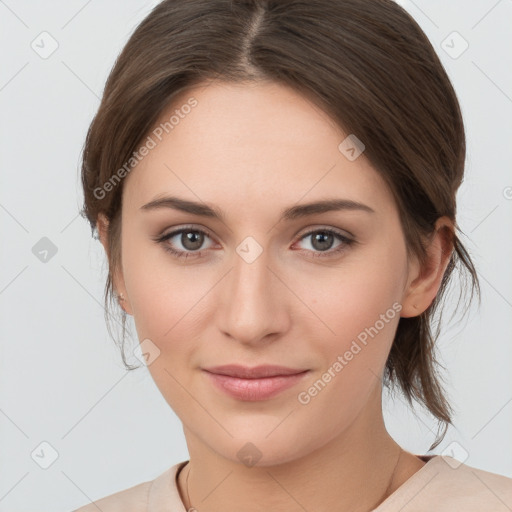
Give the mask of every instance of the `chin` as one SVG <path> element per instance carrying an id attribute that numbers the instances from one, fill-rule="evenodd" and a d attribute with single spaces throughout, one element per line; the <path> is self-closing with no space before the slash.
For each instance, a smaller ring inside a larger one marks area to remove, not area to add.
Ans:
<path id="1" fill-rule="evenodd" d="M 320 431 L 313 435 L 314 430 L 304 424 L 303 433 L 299 426 L 289 419 L 282 421 L 284 417 L 267 416 L 264 421 L 258 421 L 253 415 L 253 422 L 248 416 L 244 421 L 249 421 L 250 425 L 241 428 L 240 422 L 220 422 L 232 437 L 221 428 L 216 428 L 217 432 L 213 437 L 211 428 L 208 432 L 196 433 L 211 450 L 220 456 L 237 464 L 241 464 L 247 467 L 269 467 L 288 463 L 301 458 L 321 447 L 324 443 L 324 436 Z"/>

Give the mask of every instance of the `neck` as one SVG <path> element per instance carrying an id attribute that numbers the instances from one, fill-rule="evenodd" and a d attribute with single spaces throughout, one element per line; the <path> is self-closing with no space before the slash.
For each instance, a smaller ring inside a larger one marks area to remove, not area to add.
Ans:
<path id="1" fill-rule="evenodd" d="M 313 510 L 320 512 L 336 510 L 369 511 L 376 507 L 425 463 L 408 452 L 402 452 L 399 446 L 387 433 L 382 416 L 379 389 L 378 408 L 370 407 L 364 409 L 348 428 L 320 447 L 290 461 L 266 466 L 256 466 L 248 467 L 238 461 L 228 459 L 213 451 L 189 430 L 184 429 L 191 460 L 179 474 L 178 485 L 186 510 L 191 509 L 230 512 L 272 510 Z"/>

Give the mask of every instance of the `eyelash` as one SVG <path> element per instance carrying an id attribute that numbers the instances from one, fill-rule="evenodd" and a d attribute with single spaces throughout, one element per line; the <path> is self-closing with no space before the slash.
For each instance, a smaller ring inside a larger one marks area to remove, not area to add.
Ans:
<path id="1" fill-rule="evenodd" d="M 184 227 L 161 236 L 154 238 L 154 241 L 163 245 L 164 250 L 170 253 L 175 257 L 179 259 L 184 259 L 201 257 L 204 251 L 179 251 L 164 243 L 177 235 L 186 232 L 190 232 L 199 233 L 211 238 L 207 232 L 193 227 Z M 332 257 L 339 254 L 357 242 L 353 239 L 348 238 L 332 228 L 322 228 L 308 232 L 301 236 L 300 241 L 316 233 L 331 234 L 340 240 L 343 243 L 334 250 L 322 251 L 313 251 L 305 250 L 308 252 L 312 252 L 312 258 L 323 258 Z"/>

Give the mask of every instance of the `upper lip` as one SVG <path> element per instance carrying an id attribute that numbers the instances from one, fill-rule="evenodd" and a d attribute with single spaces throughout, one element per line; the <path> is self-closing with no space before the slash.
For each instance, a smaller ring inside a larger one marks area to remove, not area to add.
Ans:
<path id="1" fill-rule="evenodd" d="M 209 368 L 203 368 L 203 370 L 216 374 L 229 376 L 233 377 L 251 379 L 269 377 L 284 375 L 290 375 L 302 373 L 308 370 L 304 369 L 298 369 L 274 365 L 262 365 L 254 367 L 247 367 L 239 365 L 223 365 Z"/>

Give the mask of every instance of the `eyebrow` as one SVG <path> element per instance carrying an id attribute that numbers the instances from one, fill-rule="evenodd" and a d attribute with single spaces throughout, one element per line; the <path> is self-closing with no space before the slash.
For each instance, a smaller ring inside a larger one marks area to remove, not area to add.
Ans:
<path id="1" fill-rule="evenodd" d="M 317 214 L 333 211 L 361 211 L 371 213 L 375 213 L 374 209 L 367 205 L 359 202 L 348 199 L 327 199 L 325 200 L 296 205 L 286 208 L 281 213 L 281 220 L 292 220 Z M 191 201 L 172 196 L 166 196 L 157 198 L 139 208 L 145 211 L 150 211 L 165 208 L 173 209 L 196 215 L 217 219 L 224 222 L 225 216 L 221 209 L 216 207 L 210 206 L 205 203 Z"/>

